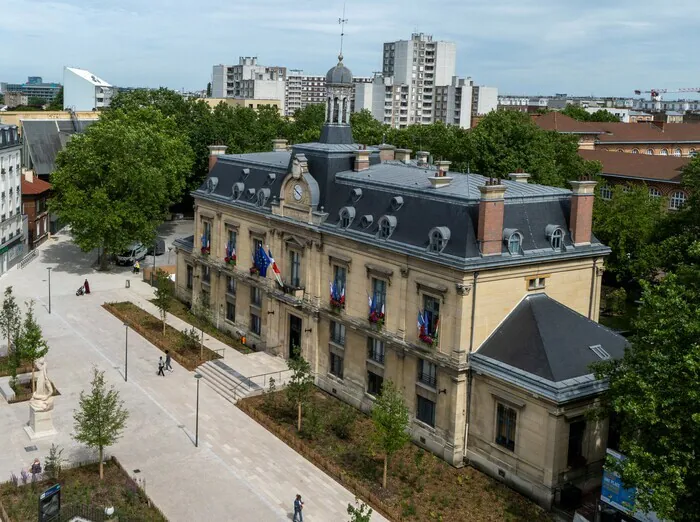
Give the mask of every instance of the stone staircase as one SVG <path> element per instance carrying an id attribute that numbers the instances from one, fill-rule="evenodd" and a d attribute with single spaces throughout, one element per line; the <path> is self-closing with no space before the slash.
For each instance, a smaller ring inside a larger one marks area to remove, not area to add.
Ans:
<path id="1" fill-rule="evenodd" d="M 225 399 L 234 404 L 240 399 L 251 396 L 260 395 L 264 391 L 263 387 L 249 379 L 232 368 L 220 359 L 217 359 L 207 362 L 199 366 L 195 371 L 202 375 L 204 382 Z"/>

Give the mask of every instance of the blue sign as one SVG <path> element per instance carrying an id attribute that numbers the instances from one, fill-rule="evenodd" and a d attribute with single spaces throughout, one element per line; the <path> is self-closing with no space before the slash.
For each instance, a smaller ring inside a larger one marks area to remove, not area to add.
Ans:
<path id="1" fill-rule="evenodd" d="M 601 501 L 609 505 L 641 522 L 663 522 L 653 513 L 648 513 L 634 512 L 635 506 L 635 502 L 636 488 L 624 488 L 619 474 L 609 470 L 604 470 L 601 497 Z M 613 450 L 607 449 L 607 454 L 615 459 L 619 461 L 623 461 L 625 457 Z"/>
<path id="2" fill-rule="evenodd" d="M 42 493 L 39 498 L 39 522 L 48 522 L 58 520 L 61 508 L 61 489 L 60 484 L 56 484 Z"/>

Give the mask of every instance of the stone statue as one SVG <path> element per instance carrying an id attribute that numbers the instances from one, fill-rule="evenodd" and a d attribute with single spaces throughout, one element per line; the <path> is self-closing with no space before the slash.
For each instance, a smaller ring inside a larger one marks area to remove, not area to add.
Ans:
<path id="1" fill-rule="evenodd" d="M 53 395 L 54 389 L 48 377 L 47 372 L 46 363 L 43 357 L 34 362 L 37 370 L 38 370 L 36 386 L 36 389 L 30 401 L 30 405 L 35 412 L 47 412 L 53 410 Z"/>

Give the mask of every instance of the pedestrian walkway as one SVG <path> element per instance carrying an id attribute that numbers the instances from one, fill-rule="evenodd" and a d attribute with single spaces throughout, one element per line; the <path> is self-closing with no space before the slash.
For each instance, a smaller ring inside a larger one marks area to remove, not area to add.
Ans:
<path id="1" fill-rule="evenodd" d="M 40 256 L 23 270 L 13 270 L 0 279 L 0 292 L 8 285 L 13 285 L 19 304 L 31 299 L 37 300 L 36 314 L 50 348 L 47 358 L 49 375 L 61 394 L 56 398 L 53 416 L 57 436 L 31 443 L 22 428 L 29 416 L 27 403 L 9 404 L 0 401 L 0 477 L 6 477 L 28 466 L 35 457 L 44 459 L 52 442 L 65 447 L 64 456 L 76 463 L 92 454 L 83 446 L 72 441 L 73 411 L 77 407 L 80 391 L 88 388 L 94 366 L 105 373 L 107 383 L 116 387 L 130 414 L 124 437 L 107 452 L 117 456 L 127 470 L 140 470 L 138 476 L 146 480 L 148 494 L 171 521 L 290 521 L 295 493 L 301 493 L 305 501 L 304 519 L 308 522 L 347 521 L 347 504 L 355 501 L 352 494 L 208 387 L 201 386 L 197 405 L 197 384 L 192 373 L 173 362 L 173 372 L 161 377 L 156 375 L 158 357 L 163 353 L 132 331 L 126 334 L 123 323 L 101 307 L 102 302 L 145 299 L 152 295 L 152 288 L 133 280 L 130 289 L 125 288 L 126 271 L 107 274 L 94 272 L 91 267 L 94 255 L 83 254 L 64 239 L 42 245 Z M 87 276 L 93 293 L 78 298 L 74 292 Z M 242 364 L 256 354 L 244 355 L 229 349 L 225 352 Z M 52 267 L 51 315 L 48 312 L 48 267 Z M 128 339 L 128 383 L 123 379 L 127 335 Z M 196 412 L 199 418 L 198 447 L 194 446 Z M 386 520 L 375 513 L 373 522 Z M 248 368 L 255 372 L 255 363 Z"/>

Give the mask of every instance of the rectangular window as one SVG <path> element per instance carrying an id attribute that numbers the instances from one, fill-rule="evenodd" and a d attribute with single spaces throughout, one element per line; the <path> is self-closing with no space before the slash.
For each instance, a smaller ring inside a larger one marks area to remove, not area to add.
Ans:
<path id="1" fill-rule="evenodd" d="M 235 304 L 231 302 L 227 302 L 226 305 L 226 319 L 231 322 L 235 321 Z"/>
<path id="2" fill-rule="evenodd" d="M 258 252 L 261 247 L 262 247 L 263 243 L 262 239 L 257 238 L 253 238 L 253 255 Z"/>
<path id="3" fill-rule="evenodd" d="M 383 383 L 383 377 L 368 370 L 367 375 L 367 393 L 374 396 L 378 396 L 381 392 L 381 390 Z"/>
<path id="4" fill-rule="evenodd" d="M 586 461 L 583 455 L 583 442 L 586 425 L 585 419 L 569 423 L 569 431 L 568 450 L 567 465 L 572 468 L 577 468 L 585 465 Z"/>
<path id="5" fill-rule="evenodd" d="M 257 315 L 253 313 L 251 313 L 251 318 L 250 325 L 251 331 L 257 335 L 260 335 L 261 331 L 261 323 L 260 316 Z"/>
<path id="6" fill-rule="evenodd" d="M 437 368 L 436 364 L 430 362 L 426 360 L 419 359 L 418 372 L 418 381 L 434 388 L 436 387 L 436 374 Z"/>
<path id="7" fill-rule="evenodd" d="M 291 249 L 290 253 L 290 285 L 298 289 L 301 285 L 300 282 L 300 277 L 301 269 L 300 260 L 301 256 L 299 252 Z"/>
<path id="8" fill-rule="evenodd" d="M 341 379 L 343 378 L 343 358 L 335 353 L 330 352 L 330 373 L 335 376 Z"/>
<path id="9" fill-rule="evenodd" d="M 340 293 L 346 287 L 347 273 L 347 268 L 339 265 L 334 265 L 334 282 Z"/>
<path id="10" fill-rule="evenodd" d="M 201 306 L 205 308 L 205 309 L 209 309 L 210 307 L 210 295 L 208 291 L 202 290 L 201 293 L 200 302 L 201 300 Z"/>
<path id="11" fill-rule="evenodd" d="M 186 268 L 186 287 L 191 290 L 193 287 L 193 268 L 191 265 L 187 265 Z"/>
<path id="12" fill-rule="evenodd" d="M 210 247 L 211 239 L 211 223 L 207 221 L 203 221 L 203 236 L 202 247 Z"/>
<path id="13" fill-rule="evenodd" d="M 497 403 L 496 437 L 494 442 L 514 452 L 517 414 L 515 409 L 511 408 L 500 403 Z"/>
<path id="14" fill-rule="evenodd" d="M 236 282 L 234 278 L 230 276 L 227 276 L 226 281 L 226 293 L 229 295 L 235 295 L 236 293 Z"/>
<path id="15" fill-rule="evenodd" d="M 426 334 L 430 336 L 434 337 L 438 331 L 439 323 L 440 304 L 439 300 L 431 296 L 424 295 L 423 299 L 425 319 L 426 319 Z"/>
<path id="16" fill-rule="evenodd" d="M 533 290 L 544 289 L 546 284 L 546 278 L 542 277 L 537 277 L 533 278 L 527 278 L 527 286 L 528 290 Z"/>
<path id="17" fill-rule="evenodd" d="M 251 288 L 251 304 L 255 306 L 260 307 L 262 304 L 262 292 L 260 288 L 254 286 L 252 287 Z"/>
<path id="18" fill-rule="evenodd" d="M 436 406 L 434 402 L 419 395 L 417 397 L 417 403 L 416 418 L 421 421 L 430 426 L 433 427 L 435 426 L 435 410 Z"/>
<path id="19" fill-rule="evenodd" d="M 339 345 L 344 346 L 345 342 L 345 327 L 343 324 L 332 321 L 330 323 L 330 340 L 335 343 Z"/>
<path id="20" fill-rule="evenodd" d="M 226 256 L 235 255 L 237 246 L 237 234 L 236 230 L 228 228 L 228 234 L 226 248 Z"/>
<path id="21" fill-rule="evenodd" d="M 386 287 L 387 285 L 386 281 L 380 279 L 372 278 L 372 283 L 373 299 L 374 297 L 377 312 L 381 312 L 383 307 L 386 303 Z"/>
<path id="22" fill-rule="evenodd" d="M 202 269 L 202 281 L 205 283 L 210 283 L 211 279 L 211 270 L 209 266 L 203 264 Z"/>
<path id="23" fill-rule="evenodd" d="M 384 365 L 385 357 L 385 352 L 384 343 L 377 339 L 372 337 L 368 337 L 368 358 L 371 360 Z"/>

